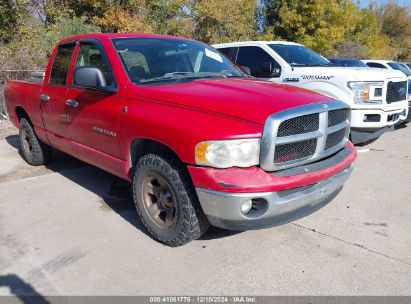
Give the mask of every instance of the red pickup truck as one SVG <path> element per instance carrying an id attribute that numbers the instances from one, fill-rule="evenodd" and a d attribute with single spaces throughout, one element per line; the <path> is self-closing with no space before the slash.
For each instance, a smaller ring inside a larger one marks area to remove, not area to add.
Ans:
<path id="1" fill-rule="evenodd" d="M 142 34 L 88 34 L 64 39 L 55 47 L 46 70 L 43 83 L 11 81 L 6 86 L 5 95 L 8 112 L 13 123 L 18 127 L 22 151 L 27 162 L 32 165 L 42 165 L 51 160 L 51 148 L 62 151 L 131 182 L 137 211 L 150 236 L 170 246 L 179 246 L 199 237 L 206 232 L 209 224 L 227 229 L 242 230 L 270 227 L 294 220 L 311 213 L 325 205 L 337 195 L 352 171 L 356 151 L 348 139 L 350 118 L 349 108 L 343 103 L 310 91 L 286 85 L 279 85 L 249 77 L 213 48 L 203 43 L 179 37 Z"/>

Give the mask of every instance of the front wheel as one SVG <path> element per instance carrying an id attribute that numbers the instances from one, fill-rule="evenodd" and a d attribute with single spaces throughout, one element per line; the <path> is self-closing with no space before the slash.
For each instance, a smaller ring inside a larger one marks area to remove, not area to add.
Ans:
<path id="1" fill-rule="evenodd" d="M 31 123 L 25 118 L 20 119 L 19 137 L 20 143 L 23 155 L 25 160 L 31 165 L 35 166 L 42 165 L 48 163 L 51 159 L 51 147 L 40 141 L 36 135 Z"/>
<path id="2" fill-rule="evenodd" d="M 137 165 L 136 172 L 133 182 L 133 192 L 135 205 L 138 212 L 144 225 L 153 238 L 163 243 L 173 247 L 180 246 L 200 237 L 207 231 L 209 224 L 201 208 L 189 175 L 184 166 L 172 155 L 164 157 L 152 154 L 148 154 L 140 158 Z"/>

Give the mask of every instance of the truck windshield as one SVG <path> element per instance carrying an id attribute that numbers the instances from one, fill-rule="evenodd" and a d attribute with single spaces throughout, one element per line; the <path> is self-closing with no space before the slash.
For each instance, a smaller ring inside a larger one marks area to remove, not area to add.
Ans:
<path id="1" fill-rule="evenodd" d="M 113 40 L 114 45 L 130 78 L 131 81 L 139 85 L 182 82 L 191 81 L 196 79 L 207 78 L 247 77 L 244 73 L 220 53 L 214 49 L 202 43 L 188 40 L 157 38 L 122 38 Z"/>
<path id="2" fill-rule="evenodd" d="M 328 60 L 332 63 L 337 66 L 348 67 L 364 67 L 368 68 L 368 66 L 364 63 L 361 61 L 356 59 L 342 58 L 329 58 Z"/>
<path id="3" fill-rule="evenodd" d="M 297 66 L 332 66 L 333 64 L 328 60 L 306 47 L 301 45 L 276 44 L 269 44 L 270 48 L 272 49 L 280 56 L 289 64 L 294 67 Z"/>
<path id="4" fill-rule="evenodd" d="M 388 65 L 392 68 L 396 70 L 398 70 L 402 72 L 407 76 L 411 76 L 411 71 L 409 70 L 401 64 L 396 62 L 389 62 Z"/>

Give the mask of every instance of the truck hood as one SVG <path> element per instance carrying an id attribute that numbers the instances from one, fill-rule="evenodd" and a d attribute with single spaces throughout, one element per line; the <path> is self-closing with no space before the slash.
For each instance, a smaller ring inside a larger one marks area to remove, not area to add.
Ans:
<path id="1" fill-rule="evenodd" d="M 402 72 L 394 70 L 375 69 L 366 67 L 337 67 L 332 66 L 328 67 L 294 67 L 293 75 L 297 74 L 302 80 L 325 80 L 332 81 L 334 78 L 342 80 L 343 79 L 347 81 L 383 81 L 390 78 L 404 78 L 405 81 L 405 76 Z"/>
<path id="2" fill-rule="evenodd" d="M 225 79 L 218 79 L 197 80 L 186 83 L 158 85 L 154 86 L 138 87 L 138 91 L 145 99 L 158 101 L 204 111 L 262 125 L 264 125 L 267 118 L 272 114 L 291 108 L 317 102 L 325 102 L 331 100 L 330 98 L 311 91 L 292 86 L 275 84 L 267 81 L 252 79 Z"/>

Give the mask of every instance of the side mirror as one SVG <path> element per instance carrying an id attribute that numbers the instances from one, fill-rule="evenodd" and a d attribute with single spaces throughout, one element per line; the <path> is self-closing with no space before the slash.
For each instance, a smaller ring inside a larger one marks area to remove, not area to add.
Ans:
<path id="1" fill-rule="evenodd" d="M 281 69 L 279 68 L 274 68 L 273 63 L 271 62 L 264 62 L 260 67 L 261 77 L 270 78 L 279 77 L 281 74 Z"/>
<path id="2" fill-rule="evenodd" d="M 84 67 L 79 67 L 75 69 L 74 74 L 74 84 L 77 86 L 111 92 L 115 92 L 117 91 L 114 87 L 107 87 L 105 78 L 101 70 L 95 67 L 89 66 L 82 66 Z"/>

